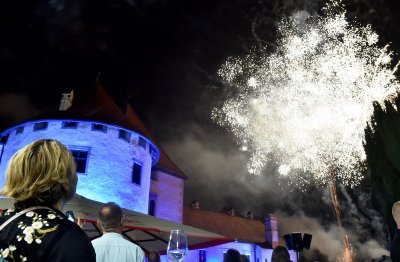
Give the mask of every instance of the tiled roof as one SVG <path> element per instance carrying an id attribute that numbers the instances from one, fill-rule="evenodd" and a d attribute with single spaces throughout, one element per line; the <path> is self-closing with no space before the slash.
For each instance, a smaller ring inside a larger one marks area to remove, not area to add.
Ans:
<path id="1" fill-rule="evenodd" d="M 99 82 L 97 82 L 95 86 L 86 94 L 82 94 L 83 98 L 79 97 L 73 101 L 73 105 L 68 110 L 64 111 L 55 110 L 35 117 L 35 119 L 52 118 L 72 119 L 93 121 L 97 121 L 120 126 L 134 131 L 148 138 L 157 146 L 160 151 L 160 157 L 155 167 L 165 171 L 172 175 L 185 179 L 187 178 L 185 175 L 173 162 L 151 134 L 129 104 L 125 113 L 122 111 Z"/>
<path id="2" fill-rule="evenodd" d="M 156 140 L 147 129 L 144 124 L 137 115 L 134 111 L 130 105 L 129 104 L 126 112 L 126 116 L 131 122 L 135 123 L 135 127 L 136 126 L 138 131 L 147 137 L 154 143 L 156 144 L 159 149 L 160 153 L 160 157 L 159 160 L 155 166 L 155 168 L 157 168 L 163 171 L 165 171 L 178 177 L 184 178 L 186 179 L 187 178 L 184 174 L 175 164 L 169 157 L 162 147 L 156 142 Z"/>
<path id="3" fill-rule="evenodd" d="M 247 242 L 259 244 L 266 248 L 271 248 L 270 244 L 266 242 L 265 235 L 265 227 L 262 221 L 234 216 L 226 215 L 228 214 L 209 212 L 207 211 L 184 207 L 183 212 L 183 224 L 189 225 L 198 228 L 209 231 L 235 239 L 240 242 Z"/>

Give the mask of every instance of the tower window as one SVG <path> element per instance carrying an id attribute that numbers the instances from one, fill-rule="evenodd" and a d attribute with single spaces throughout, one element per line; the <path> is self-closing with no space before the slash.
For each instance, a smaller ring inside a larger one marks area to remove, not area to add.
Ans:
<path id="1" fill-rule="evenodd" d="M 94 131 L 98 131 L 105 132 L 106 134 L 107 130 L 107 127 L 105 125 L 99 124 L 92 124 L 92 130 Z"/>
<path id="2" fill-rule="evenodd" d="M 138 143 L 138 145 L 145 149 L 146 149 L 147 141 L 143 138 L 139 136 Z"/>
<path id="3" fill-rule="evenodd" d="M 155 208 L 156 204 L 155 200 L 150 200 L 149 205 L 149 207 L 148 214 L 152 216 L 155 216 Z"/>
<path id="4" fill-rule="evenodd" d="M 119 138 L 128 142 L 130 141 L 131 133 L 125 130 L 121 129 L 119 131 Z"/>
<path id="5" fill-rule="evenodd" d="M 134 162 L 132 172 L 132 182 L 138 185 L 142 184 L 141 183 L 141 179 L 142 165 L 138 164 L 139 163 Z"/>
<path id="6" fill-rule="evenodd" d="M 20 134 L 23 133 L 24 129 L 24 128 L 22 125 L 20 128 L 19 126 L 16 130 L 16 134 Z"/>
<path id="7" fill-rule="evenodd" d="M 197 261 L 202 262 L 206 262 L 206 250 L 199 250 L 199 260 Z"/>
<path id="8" fill-rule="evenodd" d="M 9 136 L 9 134 L 5 134 L 7 135 L 1 135 L 0 138 L 0 143 L 1 145 L 5 145 L 7 143 Z"/>
<path id="9" fill-rule="evenodd" d="M 156 216 L 155 215 L 157 200 L 157 195 L 152 193 L 150 193 L 149 198 L 149 203 L 148 214 L 152 216 Z"/>
<path id="10" fill-rule="evenodd" d="M 76 163 L 76 172 L 79 173 L 83 174 L 87 172 L 87 168 L 89 152 L 88 150 L 80 150 L 72 149 L 70 150 L 73 156 Z"/>
<path id="11" fill-rule="evenodd" d="M 43 130 L 47 129 L 48 125 L 48 122 L 38 122 L 40 123 L 35 123 L 33 129 L 35 131 Z"/>
<path id="12" fill-rule="evenodd" d="M 156 159 L 157 159 L 157 153 L 158 153 L 156 149 L 151 145 L 149 145 L 149 152 L 153 160 Z"/>
<path id="13" fill-rule="evenodd" d="M 72 121 L 63 121 L 62 124 L 62 128 L 76 129 L 78 125 L 78 122 Z"/>

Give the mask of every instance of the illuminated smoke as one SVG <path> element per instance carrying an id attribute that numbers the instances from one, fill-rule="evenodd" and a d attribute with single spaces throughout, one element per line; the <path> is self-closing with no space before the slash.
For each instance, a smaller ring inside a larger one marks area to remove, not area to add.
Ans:
<path id="1" fill-rule="evenodd" d="M 352 186 L 359 184 L 362 178 L 360 167 L 365 159 L 363 147 L 364 128 L 373 111 L 373 101 L 380 102 L 396 94 L 400 86 L 394 75 L 398 65 L 393 66 L 392 55 L 387 46 L 382 47 L 378 46 L 378 35 L 368 26 L 357 25 L 346 20 L 344 8 L 339 0 L 331 0 L 324 10 L 324 14 L 320 16 L 313 16 L 300 12 L 280 23 L 279 32 L 281 36 L 273 53 L 255 51 L 243 58 L 229 58 L 218 72 L 232 89 L 232 94 L 221 107 L 213 111 L 213 119 L 221 125 L 227 126 L 238 139 L 241 150 L 249 152 L 251 156 L 248 165 L 248 171 L 253 174 L 261 174 L 265 166 L 271 162 L 277 162 L 281 175 L 285 175 L 299 187 L 313 181 L 326 186 L 330 182 L 329 169 L 333 170 L 336 178 L 344 184 Z"/>

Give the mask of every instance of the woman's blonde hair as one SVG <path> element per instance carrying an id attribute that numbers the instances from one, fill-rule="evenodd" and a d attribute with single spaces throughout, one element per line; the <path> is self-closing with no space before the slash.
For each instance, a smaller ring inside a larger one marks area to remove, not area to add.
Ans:
<path id="1" fill-rule="evenodd" d="M 17 201 L 33 201 L 37 204 L 53 205 L 62 199 L 69 200 L 75 194 L 77 179 L 75 172 L 75 164 L 71 153 L 66 146 L 55 140 L 47 139 L 42 139 L 34 142 L 26 146 L 13 155 L 8 165 L 6 173 L 6 182 L 0 193 L 5 196 L 15 199 Z"/>

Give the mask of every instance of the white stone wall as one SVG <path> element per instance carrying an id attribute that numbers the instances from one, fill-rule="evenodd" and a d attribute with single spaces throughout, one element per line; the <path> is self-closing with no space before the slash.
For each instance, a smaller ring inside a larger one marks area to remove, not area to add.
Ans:
<path id="1" fill-rule="evenodd" d="M 206 261 L 213 261 L 211 262 L 223 261 L 224 253 L 226 253 L 228 249 L 236 249 L 242 254 L 250 256 L 250 262 L 256 261 L 254 255 L 255 247 L 256 245 L 251 243 L 231 242 L 224 244 L 220 245 L 203 249 L 201 249 L 206 251 Z M 185 262 L 199 262 L 199 250 L 190 250 L 186 259 L 185 258 Z M 263 262 L 265 261 L 260 259 L 259 262 Z"/>
<path id="2" fill-rule="evenodd" d="M 187 257 L 185 258 L 185 262 L 199 262 L 199 250 L 206 250 L 206 262 L 219 262 L 223 261 L 223 255 L 228 249 L 232 248 L 238 250 L 242 254 L 250 255 L 250 262 L 271 262 L 271 260 L 273 249 L 266 249 L 262 248 L 255 244 L 247 243 L 232 242 L 225 244 L 207 248 L 205 249 L 189 250 Z M 297 257 L 295 251 L 289 251 L 290 257 L 291 262 L 297 262 Z M 170 262 L 171 260 L 168 255 L 164 255 L 160 257 L 162 262 Z"/>
<path id="3" fill-rule="evenodd" d="M 256 248 L 257 257 L 259 258 L 259 261 L 266 262 L 271 262 L 272 252 L 274 251 L 271 249 L 265 249 L 258 246 Z"/>
<path id="4" fill-rule="evenodd" d="M 228 249 L 236 249 L 242 254 L 250 256 L 249 262 L 270 262 L 273 250 L 271 249 L 266 249 L 252 243 L 231 242 L 228 243 L 204 249 L 202 249 L 206 251 L 206 261 L 215 262 L 219 261 L 223 261 L 223 254 L 227 252 Z M 185 262 L 199 262 L 199 250 L 190 250 L 186 259 L 185 258 Z M 296 253 L 293 251 L 289 251 L 290 258 L 293 262 L 297 262 Z"/>
<path id="5" fill-rule="evenodd" d="M 156 170 L 158 171 L 153 171 L 157 177 L 157 181 L 152 180 L 151 192 L 157 195 L 157 200 L 155 216 L 164 219 L 176 222 L 177 223 L 182 223 L 183 198 L 184 190 L 184 180 L 171 175 L 160 170 Z"/>
<path id="6" fill-rule="evenodd" d="M 148 200 L 150 185 L 150 175 L 152 164 L 152 159 L 148 149 L 149 142 L 146 149 L 137 145 L 139 136 L 136 132 L 131 132 L 131 143 L 119 138 L 118 137 L 120 127 L 104 124 L 107 128 L 107 132 L 97 131 L 92 130 L 92 122 L 79 121 L 78 128 L 74 129 L 62 128 L 62 120 L 49 120 L 47 129 L 43 130 L 33 131 L 34 122 L 30 122 L 20 125 L 25 127 L 23 133 L 19 134 L 15 134 L 16 128 L 9 129 L 10 133 L 7 144 L 4 146 L 3 158 L 0 164 L 0 184 L 4 185 L 4 175 L 8 160 L 17 150 L 30 143 L 38 139 L 49 138 L 58 140 L 69 147 L 78 149 L 81 148 L 89 150 L 89 157 L 86 174 L 79 174 L 79 179 L 77 193 L 91 199 L 103 202 L 113 201 L 119 204 L 123 207 L 143 213 L 147 213 L 148 209 Z M 132 168 L 134 161 L 142 165 L 142 170 L 141 185 L 132 184 Z"/>

